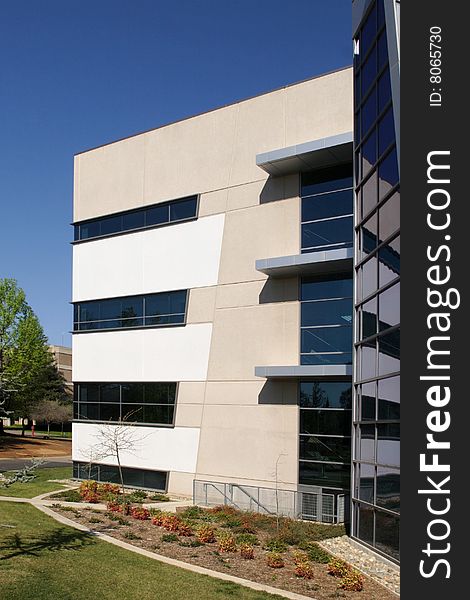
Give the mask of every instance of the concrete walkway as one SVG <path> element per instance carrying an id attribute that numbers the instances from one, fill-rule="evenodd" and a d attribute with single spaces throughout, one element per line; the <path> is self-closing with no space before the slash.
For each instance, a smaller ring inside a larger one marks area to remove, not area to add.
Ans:
<path id="1" fill-rule="evenodd" d="M 48 493 L 30 499 L 24 498 L 0 496 L 0 501 L 28 503 L 55 520 L 62 524 L 90 534 L 106 542 L 154 560 L 199 574 L 231 582 L 258 591 L 293 600 L 315 600 L 314 598 L 291 592 L 234 576 L 167 557 L 142 549 L 103 533 L 94 531 L 89 528 L 51 510 L 48 505 L 52 503 L 44 498 Z M 188 507 L 188 502 L 182 503 L 178 502 L 152 503 L 153 507 L 183 504 Z M 83 503 L 73 503 L 56 500 L 57 504 L 83 506 Z M 93 505 L 94 508 L 101 505 Z"/>

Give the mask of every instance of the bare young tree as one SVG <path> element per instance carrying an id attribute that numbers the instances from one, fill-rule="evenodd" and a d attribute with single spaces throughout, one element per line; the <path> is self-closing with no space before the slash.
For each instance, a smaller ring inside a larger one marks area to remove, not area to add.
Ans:
<path id="1" fill-rule="evenodd" d="M 122 492 L 124 495 L 124 481 L 121 460 L 123 452 L 128 452 L 133 454 L 136 448 L 137 442 L 136 430 L 132 422 L 126 419 L 116 422 L 111 421 L 99 426 L 98 431 L 96 435 L 97 443 L 89 449 L 101 460 L 108 458 L 114 458 L 117 463 Z"/>

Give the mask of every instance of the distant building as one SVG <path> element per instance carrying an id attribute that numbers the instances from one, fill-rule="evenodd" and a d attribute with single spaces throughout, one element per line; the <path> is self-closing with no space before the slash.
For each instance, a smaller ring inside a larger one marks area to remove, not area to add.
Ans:
<path id="1" fill-rule="evenodd" d="M 73 397 L 72 369 L 72 349 L 68 347 L 56 345 L 50 345 L 49 348 L 54 357 L 58 370 L 63 376 L 65 380 L 67 388 L 67 394 Z"/>

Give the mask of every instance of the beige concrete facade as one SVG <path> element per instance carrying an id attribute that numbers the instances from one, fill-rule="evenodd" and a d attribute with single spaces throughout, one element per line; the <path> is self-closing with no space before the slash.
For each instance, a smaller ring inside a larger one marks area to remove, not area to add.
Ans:
<path id="1" fill-rule="evenodd" d="M 191 495 L 193 478 L 272 487 L 278 482 L 285 489 L 296 489 L 298 478 L 298 443 L 299 415 L 296 382 L 269 382 L 254 375 L 256 365 L 299 365 L 300 310 L 297 276 L 272 281 L 254 268 L 257 259 L 300 253 L 300 174 L 296 173 L 276 178 L 270 176 L 256 165 L 256 154 L 352 131 L 352 70 L 344 69 L 85 152 L 75 156 L 74 221 L 80 221 L 199 193 L 199 218 L 225 213 L 217 285 L 191 288 L 187 310 L 187 324 L 210 323 L 212 328 L 206 381 L 180 381 L 175 423 L 179 428 L 199 428 L 200 433 L 195 472 L 169 472 L 169 492 Z"/>

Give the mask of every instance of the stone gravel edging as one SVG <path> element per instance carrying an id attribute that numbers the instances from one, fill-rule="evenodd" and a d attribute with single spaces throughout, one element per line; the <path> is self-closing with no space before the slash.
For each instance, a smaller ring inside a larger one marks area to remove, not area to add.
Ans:
<path id="1" fill-rule="evenodd" d="M 373 580 L 398 596 L 400 595 L 400 572 L 399 567 L 377 554 L 362 546 L 352 540 L 347 536 L 328 539 L 316 542 L 322 547 L 331 554 L 341 559 L 350 564 Z"/>
<path id="2" fill-rule="evenodd" d="M 282 597 L 291 600 L 315 600 L 314 598 L 291 592 L 241 578 L 177 560 L 142 549 L 103 533 L 94 531 L 85 526 L 57 513 L 44 505 L 42 500 L 38 497 L 31 499 L 24 499 L 0 497 L 0 499 L 27 502 L 45 514 L 51 517 L 55 520 L 63 524 L 88 533 L 91 535 L 114 545 L 149 558 L 169 565 L 187 570 L 195 573 L 230 582 L 259 591 L 265 592 L 278 597 Z"/>

